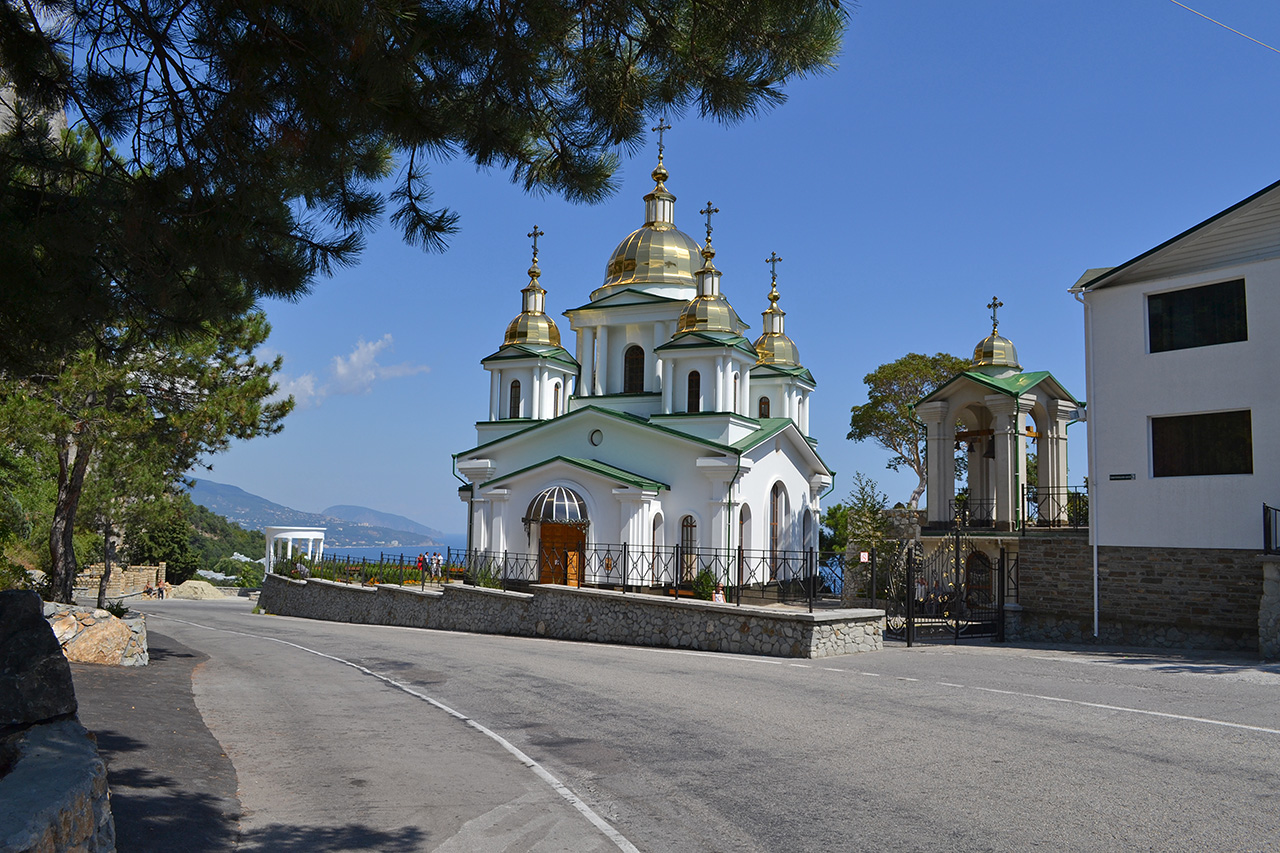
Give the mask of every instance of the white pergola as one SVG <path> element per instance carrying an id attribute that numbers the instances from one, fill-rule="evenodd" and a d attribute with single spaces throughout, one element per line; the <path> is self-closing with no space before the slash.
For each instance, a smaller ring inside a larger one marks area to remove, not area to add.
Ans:
<path id="1" fill-rule="evenodd" d="M 266 573 L 272 573 L 279 543 L 284 543 L 285 559 L 293 556 L 295 541 L 306 541 L 306 556 L 310 559 L 318 559 L 323 555 L 324 537 L 327 528 L 319 527 L 265 527 L 264 532 L 266 539 Z"/>

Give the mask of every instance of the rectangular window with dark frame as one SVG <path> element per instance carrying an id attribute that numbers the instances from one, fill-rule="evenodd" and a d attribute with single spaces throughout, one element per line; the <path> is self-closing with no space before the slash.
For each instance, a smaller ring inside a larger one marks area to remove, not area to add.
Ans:
<path id="1" fill-rule="evenodd" d="M 1147 298 L 1150 352 L 1153 353 L 1248 340 L 1245 285 L 1244 279 L 1161 293 L 1149 294 Z"/>
<path id="2" fill-rule="evenodd" d="M 1198 476 L 1228 474 L 1253 474 L 1251 415 L 1250 410 L 1151 418 L 1151 440 L 1154 477 Z"/>

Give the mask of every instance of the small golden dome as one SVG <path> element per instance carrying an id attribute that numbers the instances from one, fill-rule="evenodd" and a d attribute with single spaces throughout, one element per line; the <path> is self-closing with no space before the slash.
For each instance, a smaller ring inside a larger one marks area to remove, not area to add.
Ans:
<path id="1" fill-rule="evenodd" d="M 560 334 L 554 321 L 544 313 L 546 291 L 539 285 L 540 270 L 535 259 L 529 270 L 530 282 L 522 291 L 523 297 L 523 311 L 509 323 L 504 336 L 503 346 L 515 344 L 527 344 L 560 346 Z"/>
<path id="2" fill-rule="evenodd" d="M 973 351 L 972 367 L 1003 367 L 1020 370 L 1016 349 L 1011 341 L 999 335 L 994 332 L 978 343 Z"/>
<path id="3" fill-rule="evenodd" d="M 766 262 L 775 264 L 775 270 L 768 298 L 771 304 L 762 314 L 764 333 L 753 343 L 757 353 L 757 364 L 766 364 L 789 367 L 801 367 L 797 345 L 785 334 L 783 320 L 785 313 L 778 306 L 779 296 L 776 283 L 776 262 L 782 261 L 774 254 Z"/>

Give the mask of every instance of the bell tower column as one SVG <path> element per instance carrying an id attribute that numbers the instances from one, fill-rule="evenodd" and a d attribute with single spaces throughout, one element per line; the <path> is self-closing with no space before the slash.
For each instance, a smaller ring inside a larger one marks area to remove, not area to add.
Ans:
<path id="1" fill-rule="evenodd" d="M 932 527 L 946 527 L 951 521 L 951 505 L 954 499 L 954 429 L 947 428 L 946 423 L 950 406 L 946 400 L 922 404 L 916 407 L 916 414 L 926 425 L 926 479 L 927 524 Z"/>

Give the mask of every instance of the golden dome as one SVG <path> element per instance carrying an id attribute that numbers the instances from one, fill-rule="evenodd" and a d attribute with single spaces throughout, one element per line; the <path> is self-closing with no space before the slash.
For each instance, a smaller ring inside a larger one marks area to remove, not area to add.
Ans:
<path id="1" fill-rule="evenodd" d="M 774 254 L 766 263 L 775 263 L 775 270 L 769 295 L 770 307 L 762 313 L 764 333 L 755 341 L 754 346 L 757 352 L 757 364 L 767 364 L 790 367 L 801 367 L 797 346 L 784 332 L 784 321 L 785 313 L 778 306 L 779 296 L 776 285 L 776 262 L 782 261 Z"/>
<path id="2" fill-rule="evenodd" d="M 1016 370 L 1020 370 L 1016 349 L 1011 341 L 998 335 L 993 329 L 993 333 L 978 343 L 973 352 L 972 367 L 1005 367 Z"/>
<path id="3" fill-rule="evenodd" d="M 530 282 L 522 291 L 523 297 L 523 311 L 509 323 L 504 336 L 503 345 L 526 344 L 560 346 L 560 334 L 554 321 L 544 313 L 546 291 L 538 283 L 540 272 L 535 256 L 534 264 L 529 268 Z"/>
<path id="4" fill-rule="evenodd" d="M 652 174 L 655 184 L 654 190 L 645 196 L 646 218 L 644 226 L 631 233 L 618 244 L 607 262 L 604 282 L 590 297 L 595 300 L 618 289 L 647 285 L 672 285 L 694 288 L 696 284 L 694 276 L 701 247 L 696 240 L 675 227 L 673 220 L 675 196 L 667 190 L 664 183 L 668 173 L 661 161 Z"/>
<path id="5" fill-rule="evenodd" d="M 977 368 L 992 367 L 1005 368 L 1017 371 L 1021 370 L 1016 351 L 1012 342 L 998 334 L 998 321 L 997 310 L 1005 304 L 995 296 L 986 307 L 991 309 L 992 330 L 991 334 L 978 343 L 974 350 L 971 366 Z"/>
<path id="6" fill-rule="evenodd" d="M 697 273 L 702 282 L 699 295 L 691 300 L 678 319 L 676 333 L 691 331 L 726 332 L 738 334 L 743 325 L 728 301 L 719 290 L 718 279 L 721 274 L 712 262 L 715 252 L 709 241 L 702 250 L 703 264 Z"/>

